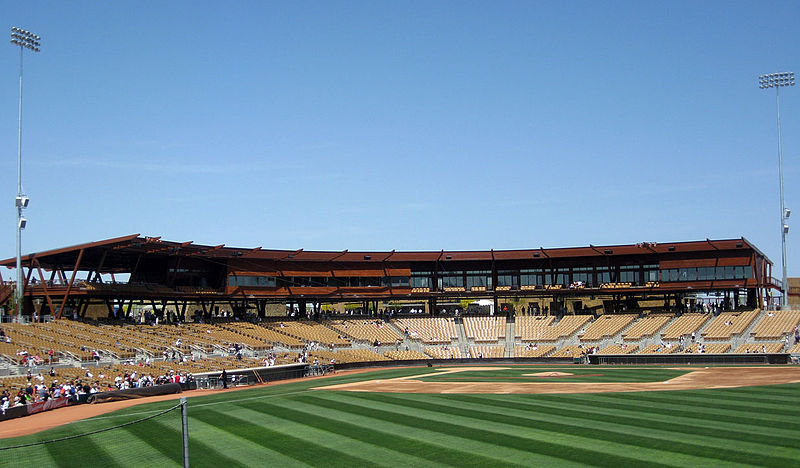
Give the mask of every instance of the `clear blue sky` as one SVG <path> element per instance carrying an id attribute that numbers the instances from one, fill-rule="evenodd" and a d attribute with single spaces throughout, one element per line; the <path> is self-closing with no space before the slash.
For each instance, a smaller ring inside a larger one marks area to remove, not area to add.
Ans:
<path id="1" fill-rule="evenodd" d="M 19 26 L 42 35 L 42 54 L 25 54 L 23 138 L 23 186 L 32 199 L 22 245 L 25 253 L 133 233 L 173 240 L 244 247 L 369 250 L 496 249 L 748 237 L 779 266 L 780 251 L 775 94 L 758 88 L 758 74 L 800 69 L 799 2 L 322 2 L 1 2 L 4 27 Z M 18 50 L 7 42 L 0 52 L 0 162 L 2 259 L 15 254 L 16 133 Z M 785 89 L 781 99 L 787 204 L 800 216 L 800 87 Z M 800 222 L 789 235 L 790 275 L 800 275 Z"/>

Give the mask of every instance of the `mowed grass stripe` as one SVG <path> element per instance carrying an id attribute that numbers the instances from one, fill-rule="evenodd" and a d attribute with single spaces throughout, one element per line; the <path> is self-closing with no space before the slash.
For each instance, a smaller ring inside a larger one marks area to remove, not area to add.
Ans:
<path id="1" fill-rule="evenodd" d="M 263 426 L 251 424 L 217 410 L 207 410 L 202 412 L 198 412 L 193 417 L 214 426 L 219 430 L 250 441 L 304 463 L 315 466 L 347 467 L 358 466 L 384 466 L 374 460 L 358 457 L 348 453 L 319 445 L 297 437 Z M 249 403 L 254 406 L 262 403 Z"/>
<path id="2" fill-rule="evenodd" d="M 168 459 L 179 466 L 183 466 L 183 456 L 182 435 L 180 431 L 156 421 L 150 421 L 146 424 L 135 424 L 123 427 L 124 429 L 148 444 Z M 235 460 L 225 456 L 210 448 L 205 444 L 191 437 L 191 428 L 189 444 L 190 456 L 193 466 L 240 467 L 246 466 Z M 136 459 L 134 454 L 132 457 L 134 464 Z"/>
<path id="3" fill-rule="evenodd" d="M 377 418 L 368 413 L 360 414 L 339 410 L 331 405 L 326 399 L 323 409 L 328 417 L 335 420 L 344 420 L 354 425 L 387 433 L 389 439 L 395 439 L 397 435 L 430 445 L 432 450 L 453 449 L 471 454 L 480 454 L 484 457 L 494 459 L 491 464 L 496 465 L 500 462 L 511 464 L 520 464 L 524 466 L 571 466 L 578 468 L 585 465 L 575 462 L 570 462 L 566 460 L 524 450 L 519 450 L 509 447 L 499 447 L 489 442 L 465 438 L 461 436 L 439 431 L 419 428 L 410 429 L 406 426 L 396 423 L 394 419 Z M 319 403 L 309 403 L 293 400 L 284 402 L 281 406 L 314 415 L 320 412 Z M 470 431 L 473 427 L 468 425 L 463 427 L 464 431 Z M 485 424 L 477 424 L 473 426 L 486 429 Z M 399 409 L 400 414 L 406 413 L 404 409 Z M 418 465 L 421 460 L 412 464 L 412 467 Z M 340 399 L 341 395 L 337 394 L 336 402 Z M 457 424 L 462 421 L 448 421 Z M 392 405 L 382 405 L 386 409 Z M 398 449 L 393 443 L 391 448 Z"/>
<path id="4" fill-rule="evenodd" d="M 655 398 L 642 393 L 606 393 L 595 397 L 605 400 L 613 400 L 623 404 L 646 408 L 650 407 L 689 412 L 704 411 L 714 415 L 752 418 L 758 421 L 774 421 L 783 428 L 785 423 L 792 424 L 798 418 L 779 409 L 766 412 L 761 411 L 762 407 L 758 405 L 759 411 L 755 414 L 751 413 L 752 404 L 740 405 L 714 404 L 713 399 L 700 402 L 693 398 L 694 394 L 683 391 L 662 392 Z M 791 410 L 792 403 L 784 404 L 784 410 Z M 583 395 L 569 395 L 569 397 L 580 397 Z M 553 394 L 546 397 L 555 397 Z"/>
<path id="5" fill-rule="evenodd" d="M 480 420 L 476 421 L 476 426 L 469 427 L 444 421 L 453 415 L 448 408 L 433 409 L 442 416 L 438 419 L 410 415 L 413 405 L 405 406 L 402 401 L 385 400 L 401 407 L 398 412 L 383 410 L 310 395 L 300 395 L 292 399 L 304 402 L 330 407 L 346 412 L 376 418 L 384 419 L 407 427 L 445 433 L 466 439 L 489 443 L 502 447 L 542 454 L 578 463 L 602 466 L 624 466 L 641 465 L 645 463 L 643 459 L 587 449 L 573 445 L 523 437 L 505 432 L 497 432 L 479 428 Z M 374 396 L 379 394 L 362 394 L 354 392 L 345 396 L 350 397 Z M 652 467 L 670 466 L 648 460 L 647 465 Z M 372 401 L 382 401 L 379 397 Z M 476 420 L 471 415 L 467 419 Z M 517 424 L 505 423 L 513 427 Z"/>
<path id="6" fill-rule="evenodd" d="M 395 450 L 393 444 L 391 449 L 374 444 L 372 440 L 364 441 L 350 436 L 349 431 L 345 436 L 340 432 L 331 431 L 324 427 L 318 427 L 312 419 L 321 411 L 318 407 L 302 408 L 295 408 L 301 404 L 284 400 L 277 404 L 282 407 L 287 407 L 290 403 L 292 408 L 307 412 L 309 416 L 304 418 L 300 421 L 283 417 L 267 412 L 262 408 L 258 409 L 246 407 L 225 408 L 225 414 L 242 420 L 242 424 L 253 424 L 269 427 L 281 433 L 290 433 L 311 443 L 339 450 L 364 457 L 368 454 L 370 460 L 379 460 L 383 464 L 389 466 L 398 466 L 403 465 L 436 468 L 441 468 L 449 465 L 432 461 L 416 456 L 416 453 L 405 453 Z M 366 430 L 372 426 L 373 421 L 366 422 L 351 414 L 338 414 L 334 411 L 327 408 L 323 410 L 329 418 L 350 423 Z M 384 430 L 385 434 L 373 432 L 378 437 L 394 438 L 396 433 Z"/>
<path id="7" fill-rule="evenodd" d="M 678 441 L 687 440 L 687 435 L 693 436 L 695 442 L 724 449 L 730 448 L 730 441 L 735 440 L 748 447 L 751 452 L 768 451 L 776 445 L 781 445 L 792 449 L 796 448 L 796 437 L 782 437 L 759 432 L 754 434 L 753 427 L 748 430 L 727 428 L 711 421 L 702 425 L 690 419 L 680 418 L 666 418 L 662 416 L 638 412 L 634 417 L 630 411 L 616 410 L 589 401 L 582 404 L 566 404 L 550 399 L 545 401 L 497 398 L 492 396 L 452 395 L 443 395 L 443 399 L 472 403 L 480 408 L 493 407 L 512 415 L 524 410 L 528 414 L 548 415 L 559 418 L 573 418 L 579 421 L 592 421 L 591 427 L 630 432 L 618 426 L 630 427 L 634 433 Z M 795 452 L 795 456 L 800 457 L 800 452 Z M 648 432 L 643 432 L 637 429 L 643 429 Z M 740 445 L 740 449 L 746 448 Z"/>
<path id="8" fill-rule="evenodd" d="M 367 444 L 378 446 L 435 462 L 453 466 L 521 466 L 515 464 L 507 463 L 495 458 L 486 457 L 476 453 L 449 448 L 428 443 L 410 438 L 400 434 L 383 431 L 380 426 L 364 427 L 344 421 L 340 418 L 322 416 L 328 412 L 328 405 L 317 405 L 315 413 L 304 412 L 281 405 L 277 405 L 265 402 L 260 402 L 256 405 L 247 407 L 280 418 L 300 422 L 314 428 L 320 429 L 358 440 Z"/>
<path id="9" fill-rule="evenodd" d="M 690 391 L 662 392 L 635 392 L 614 394 L 610 393 L 606 394 L 611 397 L 615 397 L 621 400 L 628 400 L 646 402 L 658 405 L 664 403 L 675 403 L 674 394 L 680 392 L 682 402 L 685 406 L 699 409 L 708 408 L 731 410 L 737 412 L 748 412 L 755 402 L 759 409 L 758 414 L 781 416 L 788 416 L 796 419 L 800 417 L 800 411 L 791 405 L 769 404 L 759 404 L 757 400 L 753 402 L 749 401 L 745 402 L 734 397 L 728 397 L 717 390 L 710 393 L 706 390 L 692 390 Z M 699 392 L 706 392 L 705 394 Z"/>
<path id="10" fill-rule="evenodd" d="M 697 436 L 687 437 L 682 433 L 670 431 L 671 427 L 654 423 L 650 426 L 638 427 L 627 425 L 623 422 L 617 424 L 613 417 L 600 421 L 592 420 L 591 414 L 584 415 L 573 412 L 567 415 L 558 408 L 549 408 L 545 407 L 531 408 L 513 396 L 509 396 L 510 405 L 491 406 L 497 400 L 487 396 L 484 402 L 481 397 L 461 400 L 461 395 L 447 395 L 446 399 L 452 399 L 452 405 L 466 411 L 476 411 L 480 419 L 484 416 L 480 411 L 490 411 L 512 419 L 523 419 L 519 424 L 524 427 L 542 428 L 565 437 L 572 435 L 581 437 L 585 440 L 605 441 L 618 444 L 614 450 L 619 453 L 634 453 L 643 458 L 647 452 L 657 460 L 670 460 L 670 464 L 681 464 L 686 466 L 709 465 L 709 457 L 718 458 L 717 451 L 729 449 L 731 441 L 709 436 Z M 775 450 L 775 447 L 739 442 L 747 447 L 739 452 L 749 451 L 749 455 Z M 744 459 L 728 455 L 722 457 L 730 464 L 742 463 Z M 782 448 L 779 456 L 794 458 L 799 454 Z M 692 446 L 684 445 L 685 441 L 690 441 Z M 599 434 L 595 439 L 591 439 L 593 434 Z M 718 460 L 713 464 L 719 464 L 723 460 Z"/>
<path id="11" fill-rule="evenodd" d="M 723 391 L 715 394 L 712 398 L 702 392 L 702 390 L 696 390 L 694 391 L 687 391 L 687 393 L 692 392 L 691 395 L 699 401 L 711 401 L 717 404 L 732 404 L 746 406 L 757 404 L 764 408 L 780 414 L 785 410 L 785 401 L 781 400 L 776 402 L 765 401 L 764 399 L 757 396 L 751 396 L 739 395 Z M 790 414 L 794 416 L 800 416 L 800 411 L 793 408 L 789 408 Z"/>
<path id="12" fill-rule="evenodd" d="M 87 460 L 90 459 L 98 466 L 109 467 L 123 467 L 135 461 L 135 457 L 132 456 L 119 462 L 102 447 L 93 441 L 87 436 L 67 441 L 44 444 L 43 448 L 48 451 L 55 465 L 66 467 L 84 466 Z M 16 460 L 22 466 L 24 460 Z"/>
<path id="13" fill-rule="evenodd" d="M 362 407 L 364 416 L 374 414 L 376 410 L 380 410 L 404 414 L 411 412 L 416 418 L 427 419 L 431 428 L 436 431 L 442 423 L 459 427 L 463 434 L 469 434 L 477 430 L 526 439 L 530 442 L 521 449 L 542 453 L 537 443 L 552 443 L 563 447 L 564 452 L 576 447 L 589 451 L 616 456 L 620 454 L 626 455 L 632 452 L 631 447 L 623 444 L 617 444 L 561 433 L 551 433 L 546 430 L 533 427 L 521 427 L 447 414 L 416 410 L 400 405 L 351 398 L 342 392 L 330 396 L 327 392 L 318 394 L 322 398 L 333 401 L 327 406 L 336 405 L 341 401 Z M 647 465 L 651 462 L 657 465 L 669 457 L 670 466 L 683 466 L 692 467 L 708 463 L 707 459 L 682 454 L 678 454 L 638 447 L 635 452 L 639 464 Z M 566 460 L 563 455 L 557 455 L 562 458 L 557 462 L 537 463 L 529 464 L 529 466 L 559 466 L 574 462 L 584 467 L 588 462 Z M 511 453 L 519 451 L 510 446 L 505 446 L 502 453 Z M 417 434 L 425 426 L 421 426 L 410 432 Z M 473 444 L 481 442 L 473 438 L 471 442 Z M 496 439 L 491 439 L 486 441 L 495 444 Z M 398 420 L 401 424 L 405 424 L 405 420 Z M 490 451 L 496 448 L 490 446 Z M 462 444 L 469 443 L 465 440 Z"/>
<path id="14" fill-rule="evenodd" d="M 189 422 L 190 432 L 190 438 L 206 443 L 210 449 L 227 455 L 248 466 L 278 466 L 284 468 L 306 468 L 310 465 L 298 461 L 251 441 L 230 433 L 220 430 L 216 426 L 190 416 Z M 190 452 L 190 461 L 195 466 L 199 461 Z"/>
<path id="15" fill-rule="evenodd" d="M 800 403 L 800 395 L 797 390 L 800 385 L 796 384 L 789 384 L 787 385 L 774 385 L 754 387 L 744 387 L 732 389 L 726 389 L 726 393 L 749 396 L 761 399 L 773 400 L 782 403 L 791 402 Z"/>
<path id="16" fill-rule="evenodd" d="M 752 412 L 721 410 L 715 408 L 699 407 L 692 409 L 682 404 L 682 397 L 676 394 L 671 404 L 663 403 L 657 406 L 647 403 L 632 401 L 631 399 L 619 398 L 619 394 L 561 394 L 557 395 L 542 395 L 540 401 L 573 403 L 605 408 L 611 410 L 627 411 L 683 419 L 696 422 L 715 423 L 721 422 L 763 427 L 767 430 L 800 430 L 800 424 L 789 417 L 779 417 L 764 418 L 754 417 Z M 698 417 L 698 411 L 703 411 L 702 417 Z"/>
<path id="17" fill-rule="evenodd" d="M 671 452 L 682 453 L 709 459 L 739 463 L 753 455 L 748 452 L 707 446 L 686 442 L 665 440 L 661 437 L 599 428 L 595 426 L 560 422 L 557 415 L 550 415 L 546 418 L 533 419 L 529 417 L 504 415 L 473 409 L 468 409 L 426 401 L 413 400 L 385 394 L 358 394 L 357 397 L 382 401 L 393 401 L 400 405 L 432 411 L 525 427 L 542 428 L 552 432 L 574 435 L 617 443 Z M 760 457 L 759 462 L 773 466 L 783 466 L 794 464 L 796 459 L 764 455 Z"/>

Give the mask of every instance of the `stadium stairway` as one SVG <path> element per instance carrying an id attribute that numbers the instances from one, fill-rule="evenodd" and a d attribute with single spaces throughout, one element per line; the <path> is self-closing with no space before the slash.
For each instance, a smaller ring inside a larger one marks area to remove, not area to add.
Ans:
<path id="1" fill-rule="evenodd" d="M 457 344 L 463 356 L 470 356 L 469 349 L 469 340 L 467 336 L 465 327 L 463 323 L 463 319 L 459 320 L 456 320 L 455 327 L 457 334 Z"/>
<path id="2" fill-rule="evenodd" d="M 714 320 L 715 317 L 712 317 L 712 318 L 706 321 L 700 328 L 697 332 L 696 335 L 698 337 L 702 337 L 705 331 L 710 325 Z"/>
<path id="3" fill-rule="evenodd" d="M 758 315 L 742 333 L 741 336 L 733 337 L 731 341 L 731 349 L 734 350 L 738 348 L 742 344 L 755 341 L 751 339 L 751 334 L 757 325 L 767 313 L 763 310 L 760 310 Z"/>
<path id="4" fill-rule="evenodd" d="M 405 350 L 406 349 L 419 352 L 424 353 L 423 348 L 419 343 L 416 343 L 407 336 L 405 334 L 404 330 L 400 329 L 393 321 L 390 320 L 385 322 L 388 326 L 400 336 L 403 337 L 401 345 L 401 349 Z"/>
<path id="5" fill-rule="evenodd" d="M 513 358 L 514 357 L 515 335 L 515 320 L 508 320 L 506 324 L 505 348 L 505 356 Z"/>
<path id="6" fill-rule="evenodd" d="M 675 315 L 650 337 L 642 339 L 639 343 L 638 342 L 640 351 L 649 345 L 656 344 L 660 344 L 663 336 L 664 331 L 668 329 L 677 319 L 677 315 Z"/>

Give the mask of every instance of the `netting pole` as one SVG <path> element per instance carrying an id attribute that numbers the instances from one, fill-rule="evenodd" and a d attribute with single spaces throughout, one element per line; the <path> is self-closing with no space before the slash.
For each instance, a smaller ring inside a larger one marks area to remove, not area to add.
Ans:
<path id="1" fill-rule="evenodd" d="M 189 459 L 189 447 L 188 424 L 188 416 L 187 412 L 188 408 L 187 401 L 186 397 L 181 397 L 180 401 L 182 422 L 183 448 L 183 464 L 184 468 L 190 468 Z"/>

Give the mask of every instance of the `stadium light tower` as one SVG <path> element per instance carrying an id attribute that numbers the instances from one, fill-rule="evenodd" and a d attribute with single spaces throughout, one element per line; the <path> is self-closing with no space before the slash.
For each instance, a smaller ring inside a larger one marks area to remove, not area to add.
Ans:
<path id="1" fill-rule="evenodd" d="M 781 296 L 781 308 L 788 308 L 787 285 L 787 273 L 786 236 L 789 230 L 788 221 L 791 211 L 785 207 L 784 198 L 784 186 L 782 156 L 779 91 L 781 87 L 791 86 L 795 85 L 794 72 L 781 72 L 769 74 L 759 76 L 759 86 L 761 89 L 776 88 L 777 116 L 778 147 L 779 167 L 780 207 L 780 227 L 782 246 L 782 273 Z"/>
<path id="2" fill-rule="evenodd" d="M 27 221 L 22 215 L 29 202 L 29 198 L 22 193 L 22 165 L 21 154 L 22 128 L 21 124 L 22 120 L 23 66 L 23 52 L 25 48 L 35 52 L 40 52 L 40 36 L 23 29 L 11 27 L 11 43 L 19 48 L 19 90 L 18 113 L 18 140 L 17 163 L 17 192 L 15 203 L 17 210 L 16 236 L 17 241 L 16 245 L 17 249 L 16 261 L 17 279 L 15 290 L 15 296 L 17 315 L 21 314 L 23 302 L 24 285 L 21 264 L 21 231 L 25 228 Z"/>

